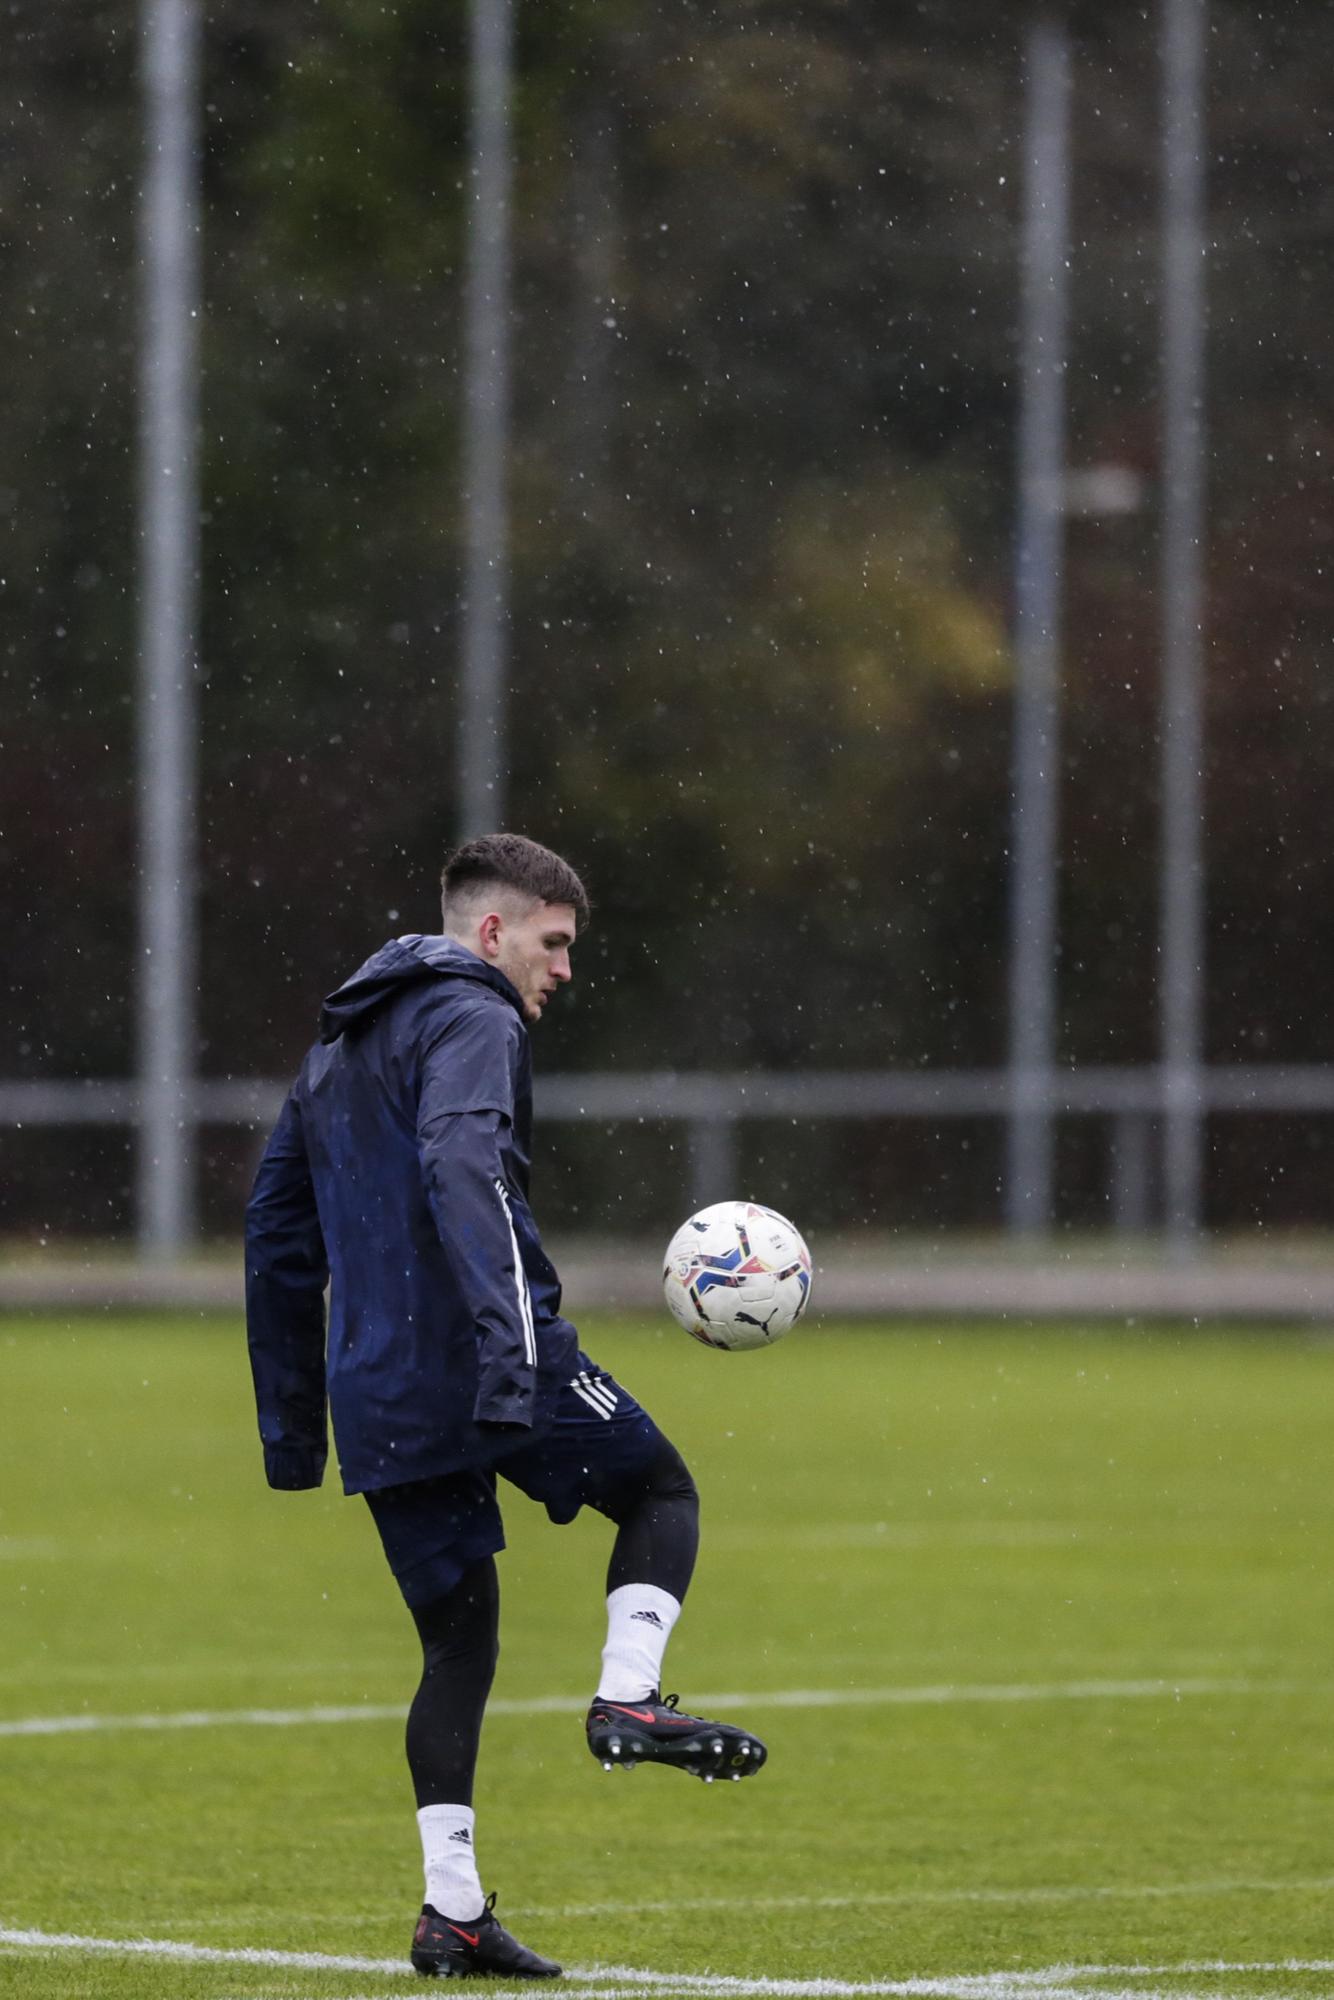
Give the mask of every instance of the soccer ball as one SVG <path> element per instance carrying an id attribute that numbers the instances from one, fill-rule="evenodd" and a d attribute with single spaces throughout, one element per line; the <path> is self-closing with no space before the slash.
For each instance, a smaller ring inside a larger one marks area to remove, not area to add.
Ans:
<path id="1" fill-rule="evenodd" d="M 739 1200 L 713 1204 L 694 1215 L 675 1233 L 666 1251 L 663 1280 L 665 1300 L 674 1317 L 693 1337 L 714 1348 L 732 1351 L 768 1346 L 792 1329 L 807 1305 L 811 1281 L 811 1258 L 801 1235 L 791 1222 L 770 1208 Z"/>

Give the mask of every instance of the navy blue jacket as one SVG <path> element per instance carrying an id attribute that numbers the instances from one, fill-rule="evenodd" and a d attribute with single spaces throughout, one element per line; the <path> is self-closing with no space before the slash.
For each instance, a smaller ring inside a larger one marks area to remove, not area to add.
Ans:
<path id="1" fill-rule="evenodd" d="M 561 1315 L 558 1276 L 543 1251 L 527 1199 L 531 1124 L 531 1048 L 518 993 L 502 973 L 448 938 L 411 935 L 388 943 L 324 1003 L 318 1043 L 309 1051 L 260 1164 L 246 1216 L 247 1329 L 267 1478 L 277 1488 L 318 1486 L 327 1454 L 326 1395 L 345 1491 L 376 1489 L 487 1463 L 550 1421 L 558 1388 L 576 1372 L 576 1331 Z M 325 1284 L 331 1300 L 326 1344 Z"/>

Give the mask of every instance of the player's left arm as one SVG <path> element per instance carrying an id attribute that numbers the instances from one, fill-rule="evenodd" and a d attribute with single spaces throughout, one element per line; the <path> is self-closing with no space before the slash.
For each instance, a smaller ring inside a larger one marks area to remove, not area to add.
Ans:
<path id="1" fill-rule="evenodd" d="M 302 1489 L 320 1485 L 327 1456 L 324 1293 L 329 1270 L 295 1092 L 285 1104 L 261 1162 L 246 1213 L 246 1302 L 248 1343 L 268 1483 L 277 1489 Z"/>

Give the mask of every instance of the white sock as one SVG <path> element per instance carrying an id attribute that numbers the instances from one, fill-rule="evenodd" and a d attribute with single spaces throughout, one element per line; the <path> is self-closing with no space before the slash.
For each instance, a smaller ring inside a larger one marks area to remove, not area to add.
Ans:
<path id="1" fill-rule="evenodd" d="M 606 1699 L 619 1702 L 641 1700 L 661 1687 L 663 1657 L 670 1634 L 682 1607 L 672 1595 L 652 1585 L 628 1584 L 613 1590 L 608 1597 L 608 1637 L 602 1655 L 602 1671 L 597 1694 Z"/>
<path id="2" fill-rule="evenodd" d="M 425 1877 L 425 1899 L 441 1916 L 466 1920 L 478 1917 L 486 1906 L 475 1861 L 473 1838 L 475 1819 L 473 1808 L 461 1805 L 437 1804 L 418 1809 L 417 1817 L 422 1841 Z"/>

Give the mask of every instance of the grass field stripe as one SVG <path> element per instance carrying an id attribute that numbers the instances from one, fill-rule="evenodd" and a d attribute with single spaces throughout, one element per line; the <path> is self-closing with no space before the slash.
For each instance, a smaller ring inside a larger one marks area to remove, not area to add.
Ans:
<path id="1" fill-rule="evenodd" d="M 680 1896 L 660 1900 L 554 1905 L 512 1904 L 512 1913 L 527 1920 L 570 1920 L 671 1913 L 677 1910 L 855 1909 L 923 1905 L 1015 1905 L 1109 1900 L 1208 1899 L 1244 1894 L 1320 1894 L 1334 1890 L 1333 1876 L 1287 1880 L 1219 1880 L 1158 1884 L 1037 1885 L 1026 1887 L 921 1888 L 819 1896 Z"/>
<path id="2" fill-rule="evenodd" d="M 666 1914 L 680 1910 L 816 1910 L 973 1904 L 998 1906 L 1107 1900 L 1208 1899 L 1245 1894 L 1300 1895 L 1327 1894 L 1334 1890 L 1334 1874 L 1315 1878 L 1214 1880 L 1159 1884 L 1108 1884 L 871 1891 L 839 1895 L 745 1896 L 681 1896 L 660 1900 L 566 1904 L 530 1904 L 521 1900 L 508 1901 L 509 1915 L 518 1921 L 602 1920 L 609 1917 Z M 338 1918 L 341 1928 L 382 1924 L 383 1912 L 361 1913 L 342 1910 Z M 195 1916 L 194 1926 L 235 1928 L 236 1916 Z M 285 1921 L 324 1924 L 328 1920 L 318 1913 L 284 1912 Z"/>
<path id="3" fill-rule="evenodd" d="M 807 1709 L 891 1705 L 950 1705 L 971 1703 L 1017 1703 L 1096 1699 L 1163 1699 L 1187 1696 L 1259 1696 L 1330 1691 L 1330 1683 L 1260 1682 L 1243 1679 L 1162 1678 L 1146 1680 L 1092 1680 L 1042 1684 L 949 1684 L 858 1689 L 807 1689 L 748 1692 L 708 1692 L 690 1698 L 694 1707 Z M 255 1708 L 9 1718 L 0 1722 L 0 1737 L 49 1736 L 116 1730 L 146 1731 L 224 1727 L 275 1727 L 403 1720 L 407 1704 L 367 1704 L 319 1705 L 301 1708 Z M 546 1696 L 526 1699 L 494 1698 L 488 1705 L 488 1715 L 516 1717 L 584 1712 L 585 1696 Z"/>
<path id="4" fill-rule="evenodd" d="M 707 1693 L 691 1700 L 718 1707 L 734 1706 L 792 1708 L 800 1709 L 871 1705 L 948 1705 L 971 1702 L 1014 1703 L 1093 1699 L 1175 1698 L 1186 1695 L 1247 1695 L 1313 1691 L 1310 1684 L 1237 1679 L 1159 1678 L 1138 1680 L 1093 1679 L 1043 1684 L 946 1684 L 860 1689 L 806 1689 L 750 1693 Z M 1321 1691 L 1334 1684 L 1320 1683 Z"/>

